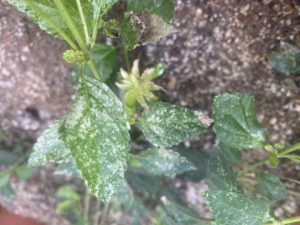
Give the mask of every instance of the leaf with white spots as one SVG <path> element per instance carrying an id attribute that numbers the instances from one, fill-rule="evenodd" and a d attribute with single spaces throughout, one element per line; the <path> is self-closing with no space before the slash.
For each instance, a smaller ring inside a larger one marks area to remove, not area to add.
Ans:
<path id="1" fill-rule="evenodd" d="M 236 193 L 224 191 L 210 191 L 206 193 L 206 198 L 209 208 L 212 210 L 214 218 L 217 224 L 228 225 L 263 225 L 266 220 L 270 219 L 269 210 L 270 212 L 270 206 L 268 202 L 263 200 L 256 199 L 243 194 Z"/>
<path id="2" fill-rule="evenodd" d="M 129 126 L 126 119 L 121 101 L 116 96 L 109 88 L 106 84 L 100 82 L 90 77 L 86 77 L 85 81 L 81 83 L 77 93 L 75 103 L 71 111 L 65 120 L 60 130 L 60 133 L 66 145 L 70 148 L 74 159 L 83 179 L 93 194 L 103 201 L 109 201 L 112 195 L 123 180 L 127 164 L 128 154 L 130 147 L 130 137 L 128 132 Z"/>
<path id="3" fill-rule="evenodd" d="M 49 33 L 53 35 L 63 37 L 59 33 L 57 29 L 59 29 L 67 35 L 74 40 L 75 39 L 64 17 L 57 8 L 55 2 L 51 0 L 8 0 L 9 3 L 17 7 L 20 11 L 24 13 L 32 19 L 44 30 Z M 85 19 L 88 33 L 91 35 L 93 31 L 94 27 L 98 27 L 99 21 L 118 0 L 107 0 L 103 1 L 99 0 L 81 0 L 81 6 Z M 80 34 L 83 36 L 84 31 L 77 4 L 76 0 L 64 0 L 63 3 L 67 10 L 64 14 L 68 13 L 71 19 L 76 26 Z M 48 15 L 46 20 L 44 15 Z"/>
<path id="4" fill-rule="evenodd" d="M 180 156 L 180 154 L 171 150 L 163 149 L 148 149 L 139 154 L 131 156 L 131 165 L 138 168 L 142 169 L 146 172 L 153 175 L 162 176 L 166 176 L 173 177 L 177 175 L 185 172 L 190 171 L 195 169 L 194 165 L 190 162 L 184 157 Z"/>
<path id="5" fill-rule="evenodd" d="M 224 152 L 222 147 L 216 146 L 214 150 L 210 153 L 209 158 L 207 165 L 207 179 L 210 192 L 211 191 L 217 191 L 221 190 L 225 191 L 243 193 L 242 187 L 236 179 L 234 174 L 228 162 L 225 157 L 226 152 Z"/>
<path id="6" fill-rule="evenodd" d="M 33 151 L 30 156 L 28 163 L 29 166 L 34 167 L 42 166 L 46 164 L 48 162 L 61 163 L 65 163 L 69 162 L 73 160 L 72 158 L 71 151 L 65 146 L 64 142 L 60 138 L 58 132 L 58 130 L 60 126 L 60 122 L 58 121 L 48 127 L 38 139 L 36 143 L 33 148 Z"/>
<path id="7" fill-rule="evenodd" d="M 165 103 L 155 103 L 151 105 L 150 104 L 150 108 L 144 111 L 138 122 L 138 126 L 143 132 L 147 140 L 156 146 L 165 147 L 170 147 L 178 144 L 204 131 L 206 131 L 211 124 L 212 120 L 202 114 L 202 113 L 185 108 Z"/>
<path id="8" fill-rule="evenodd" d="M 286 199 L 288 194 L 286 189 L 284 185 L 280 180 L 280 178 L 276 175 L 272 173 L 268 172 L 264 172 L 262 173 L 257 173 L 256 175 L 257 181 L 257 185 L 260 192 L 266 197 L 270 200 L 275 201 L 280 201 Z"/>
<path id="9" fill-rule="evenodd" d="M 214 127 L 213 127 L 218 139 L 227 146 L 235 148 L 260 148 L 264 146 L 266 141 L 265 133 L 263 129 L 257 120 L 256 115 L 255 104 L 255 100 L 253 96 L 249 94 L 242 94 L 238 93 L 230 94 L 226 93 L 215 98 L 213 108 L 213 119 L 215 120 Z"/>

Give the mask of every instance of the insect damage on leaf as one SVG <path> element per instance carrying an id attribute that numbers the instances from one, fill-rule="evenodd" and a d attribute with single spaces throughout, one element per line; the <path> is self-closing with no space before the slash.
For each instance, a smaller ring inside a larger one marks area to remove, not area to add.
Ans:
<path id="1" fill-rule="evenodd" d="M 175 28 L 171 25 L 167 23 L 160 17 L 154 14 L 144 13 L 133 13 L 131 17 L 131 21 L 132 23 L 135 27 L 138 33 L 138 42 L 141 44 L 152 44 L 157 42 L 161 39 L 167 36 L 176 32 L 177 32 Z"/>

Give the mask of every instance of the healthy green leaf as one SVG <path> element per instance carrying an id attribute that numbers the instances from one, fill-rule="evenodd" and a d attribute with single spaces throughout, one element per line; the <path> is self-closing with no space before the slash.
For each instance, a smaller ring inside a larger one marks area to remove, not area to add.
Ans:
<path id="1" fill-rule="evenodd" d="M 115 190 L 124 179 L 124 173 L 127 164 L 128 154 L 130 147 L 129 143 L 130 139 L 128 131 L 129 127 L 126 118 L 121 101 L 116 96 L 107 85 L 98 81 L 91 77 L 86 77 L 84 82 L 81 83 L 76 96 L 75 104 L 69 115 L 66 118 L 60 130 L 60 133 L 67 147 L 71 149 L 72 155 L 80 172 L 82 177 L 92 193 L 100 199 L 108 202 Z"/>
<path id="2" fill-rule="evenodd" d="M 230 147 L 220 144 L 220 148 L 222 149 L 223 155 L 225 158 L 227 162 L 230 166 L 233 166 L 241 164 L 242 160 L 242 153 L 240 149 Z"/>
<path id="3" fill-rule="evenodd" d="M 121 36 L 123 41 L 126 48 L 126 49 L 131 50 L 135 48 L 137 46 L 138 42 L 138 34 L 137 30 L 131 20 L 131 18 L 129 15 L 125 15 L 121 25 Z"/>
<path id="4" fill-rule="evenodd" d="M 269 56 L 269 62 L 273 68 L 280 72 L 285 73 L 299 73 L 300 71 L 300 51 L 298 48 L 295 52 L 295 49 L 294 51 L 288 50 L 283 52 L 273 53 Z"/>
<path id="5" fill-rule="evenodd" d="M 53 124 L 49 126 L 49 128 L 45 130 L 43 134 L 39 137 L 36 143 L 33 148 L 33 151 L 30 156 L 28 163 L 29 166 L 34 167 L 42 166 L 49 162 L 61 163 L 65 163 L 69 162 L 73 160 L 72 158 L 71 151 L 66 147 L 64 143 L 60 138 L 58 132 L 58 130 L 60 126 L 60 122 L 58 121 Z"/>
<path id="6" fill-rule="evenodd" d="M 175 7 L 174 0 L 145 0 L 141 1 L 133 0 L 127 0 L 127 3 L 128 11 L 139 12 L 147 12 L 156 14 L 161 17 L 167 22 L 168 22 L 173 18 L 174 14 L 174 9 Z"/>
<path id="7" fill-rule="evenodd" d="M 169 147 L 175 145 L 204 131 L 210 126 L 212 120 L 205 116 L 201 113 L 177 106 L 164 103 L 156 103 L 151 105 L 150 104 L 150 108 L 144 111 L 138 122 L 138 126 L 143 132 L 147 140 L 156 146 L 165 147 Z"/>
<path id="8" fill-rule="evenodd" d="M 18 158 L 19 157 L 15 154 L 11 152 L 3 150 L 0 150 L 0 164 L 8 165 L 14 163 Z"/>
<path id="9" fill-rule="evenodd" d="M 261 193 L 270 200 L 275 201 L 280 201 L 286 199 L 288 194 L 286 189 L 283 183 L 281 182 L 279 177 L 272 173 L 268 172 L 265 172 L 261 173 L 257 173 L 256 176 L 258 188 Z"/>
<path id="10" fill-rule="evenodd" d="M 259 200 L 242 194 L 224 191 L 209 191 L 206 195 L 206 199 L 209 207 L 212 211 L 217 224 L 228 225 L 263 225 L 266 220 L 270 218 L 269 212 L 270 208 L 269 203 L 263 200 Z"/>
<path id="11" fill-rule="evenodd" d="M 256 117 L 255 106 L 255 100 L 253 96 L 248 94 L 238 94 L 240 93 L 228 94 L 228 93 L 216 97 L 214 101 L 213 110 L 213 117 L 215 121 L 214 126 L 214 130 L 219 140 L 225 145 L 229 147 L 236 148 L 259 148 L 263 147 L 266 141 L 264 130 L 258 122 Z"/>
<path id="12" fill-rule="evenodd" d="M 182 145 L 175 149 L 180 155 L 184 157 L 193 164 L 196 168 L 196 170 L 186 171 L 188 172 L 183 173 L 180 177 L 184 179 L 188 179 L 194 182 L 198 182 L 202 180 L 206 175 L 207 166 L 208 160 L 208 155 L 199 150 L 187 148 Z"/>
<path id="13" fill-rule="evenodd" d="M 0 188 L 1 188 L 8 184 L 8 182 L 9 184 L 10 174 L 0 174 Z"/>
<path id="14" fill-rule="evenodd" d="M 162 188 L 164 184 L 164 180 L 160 177 L 147 174 L 142 171 L 138 169 L 133 167 L 129 167 L 126 173 L 126 177 L 129 184 L 134 188 L 144 193 L 148 193 L 148 194 L 157 196 L 158 193 Z"/>
<path id="15" fill-rule="evenodd" d="M 203 220 L 202 220 L 198 213 L 184 205 L 180 205 L 174 202 L 172 202 L 168 200 L 166 200 L 164 204 L 158 209 L 161 214 L 162 218 L 162 223 L 165 225 L 176 225 L 180 224 L 185 225 L 203 225 L 208 224 Z"/>
<path id="16" fill-rule="evenodd" d="M 116 58 L 116 49 L 114 46 L 110 45 L 100 44 L 96 44 L 93 49 L 93 60 L 96 65 L 97 70 L 99 71 L 101 75 L 102 81 L 104 81 L 108 80 L 111 75 L 116 64 L 117 59 Z M 93 77 L 91 69 L 87 66 L 86 69 L 85 74 L 87 74 Z"/>
<path id="17" fill-rule="evenodd" d="M 27 165 L 21 165 L 23 166 L 19 166 L 16 170 L 17 171 L 15 171 L 17 175 L 19 178 L 20 179 L 25 181 L 29 179 L 32 176 L 33 170 L 32 168 L 25 166 Z"/>
<path id="18" fill-rule="evenodd" d="M 14 190 L 11 186 L 10 183 L 7 183 L 7 184 L 1 187 L 0 188 L 0 195 L 4 196 L 6 198 L 11 201 L 13 201 L 15 199 L 16 195 L 15 191 Z"/>
<path id="19" fill-rule="evenodd" d="M 178 153 L 171 150 L 161 149 L 148 149 L 139 154 L 131 156 L 131 165 L 140 169 L 142 169 L 146 172 L 152 175 L 173 177 L 177 175 L 187 171 L 194 170 L 195 168 L 192 163 L 190 163 L 187 159 L 183 157 Z"/>
<path id="20" fill-rule="evenodd" d="M 219 191 L 219 190 L 231 192 L 243 193 L 242 187 L 240 185 L 238 181 L 237 181 L 233 172 L 224 155 L 223 149 L 219 146 L 214 148 L 214 150 L 210 153 L 208 162 L 207 171 L 207 177 L 209 189 L 211 191 Z"/>

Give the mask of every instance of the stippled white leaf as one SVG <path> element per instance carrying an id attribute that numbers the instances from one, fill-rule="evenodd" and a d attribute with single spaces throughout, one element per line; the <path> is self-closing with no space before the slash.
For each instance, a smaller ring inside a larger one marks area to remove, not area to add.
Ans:
<path id="1" fill-rule="evenodd" d="M 149 109 L 145 110 L 142 115 L 138 122 L 138 126 L 143 132 L 147 140 L 156 146 L 165 147 L 169 147 L 180 143 L 206 130 L 212 124 L 212 120 L 200 113 L 189 109 L 165 103 L 156 103 L 151 105 Z"/>
<path id="2" fill-rule="evenodd" d="M 263 225 L 266 220 L 271 219 L 269 214 L 270 208 L 269 203 L 263 200 L 259 200 L 249 196 L 242 194 L 224 191 L 210 191 L 206 194 L 206 198 L 209 208 L 212 210 L 214 218 L 217 224 L 228 225 Z"/>
<path id="3" fill-rule="evenodd" d="M 58 133 L 59 125 L 60 127 L 60 122 L 58 121 L 53 124 L 49 126 L 49 128 L 45 130 L 43 134 L 39 137 L 36 143 L 33 148 L 33 151 L 30 156 L 28 163 L 29 166 L 36 167 L 45 165 L 47 162 L 64 163 L 72 161 L 72 158 L 70 150 L 65 146 L 64 142 L 60 138 Z"/>
<path id="4" fill-rule="evenodd" d="M 153 175 L 164 176 L 168 176 L 172 177 L 183 173 L 187 171 L 193 170 L 195 169 L 194 165 L 190 162 L 184 157 L 180 156 L 180 154 L 171 150 L 163 149 L 148 149 L 139 154 L 131 156 L 132 166 L 142 169 L 146 172 Z"/>
<path id="5" fill-rule="evenodd" d="M 71 111 L 65 120 L 63 125 L 60 130 L 61 135 L 66 145 L 71 149 L 72 155 L 75 160 L 82 177 L 93 194 L 103 201 L 109 201 L 112 195 L 123 180 L 125 171 L 127 164 L 128 153 L 130 148 L 129 142 L 130 138 L 128 131 L 129 127 L 123 110 L 123 106 L 121 102 L 106 84 L 100 82 L 90 77 L 86 77 L 85 82 L 82 81 L 77 92 L 75 103 Z"/>

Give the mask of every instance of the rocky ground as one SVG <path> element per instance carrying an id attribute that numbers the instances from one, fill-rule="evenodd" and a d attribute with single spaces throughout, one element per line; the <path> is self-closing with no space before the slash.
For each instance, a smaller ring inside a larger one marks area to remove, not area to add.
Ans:
<path id="1" fill-rule="evenodd" d="M 266 128 L 270 142 L 281 142 L 290 144 L 300 140 L 300 90 L 291 90 L 285 83 L 287 78 L 291 79 L 300 86 L 300 75 L 284 75 L 274 71 L 268 64 L 268 53 L 276 50 L 286 43 L 300 47 L 300 1 L 293 0 L 177 0 L 176 15 L 173 23 L 178 30 L 177 33 L 161 41 L 158 45 L 145 47 L 138 49 L 142 61 L 149 65 L 160 62 L 167 63 L 167 72 L 159 81 L 166 91 L 165 98 L 169 101 L 210 113 L 213 97 L 218 94 L 234 91 L 249 92 L 255 95 L 257 102 L 258 117 Z M 0 0 L 0 127 L 7 132 L 22 138 L 34 140 L 41 131 L 52 121 L 65 113 L 71 105 L 73 92 L 70 75 L 70 67 L 61 60 L 61 55 L 66 47 L 64 43 L 47 35 L 20 13 Z M 191 205 L 201 210 L 202 199 L 197 198 L 199 191 L 205 189 L 205 184 L 185 184 L 185 194 Z M 291 163 L 287 162 L 278 172 L 286 177 L 292 177 L 299 180 L 300 168 Z M 214 137 L 207 134 L 192 142 L 193 147 L 206 150 L 212 146 Z M 278 214 L 295 214 L 300 200 L 290 196 L 285 205 Z M 50 175 L 44 175 L 55 183 L 60 182 Z M 31 185 L 29 193 L 40 189 Z M 294 189 L 299 189 L 299 185 L 291 183 Z M 248 153 L 250 161 L 256 157 Z"/>

